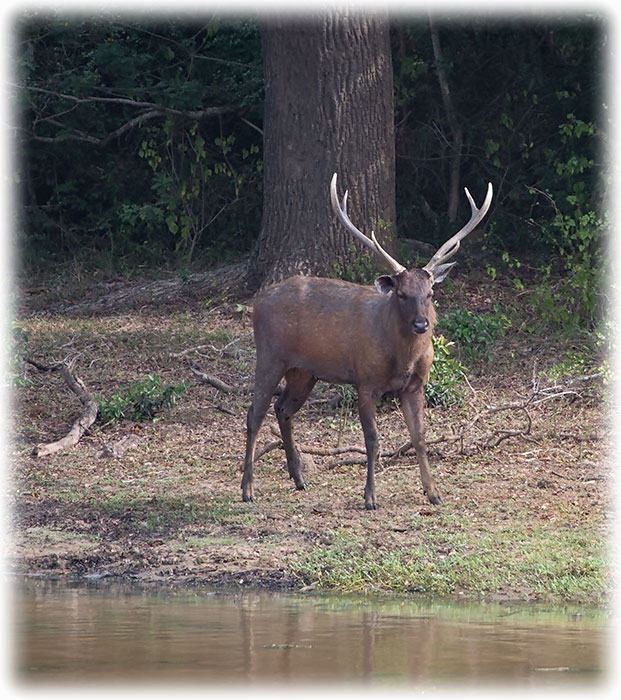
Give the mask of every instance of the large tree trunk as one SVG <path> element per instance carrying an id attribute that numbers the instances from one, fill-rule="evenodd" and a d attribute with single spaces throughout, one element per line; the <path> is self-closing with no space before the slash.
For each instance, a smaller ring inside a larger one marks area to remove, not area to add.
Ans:
<path id="1" fill-rule="evenodd" d="M 265 19 L 261 27 L 265 74 L 264 164 L 264 198 L 262 228 L 248 268 L 248 285 L 254 289 L 295 274 L 335 275 L 360 261 L 362 249 L 335 219 L 329 203 L 329 184 L 333 172 L 339 173 L 339 191 L 349 190 L 349 214 L 356 225 L 368 234 L 373 230 L 389 250 L 395 234 L 393 89 L 392 68 L 387 18 L 379 15 L 362 16 L 332 12 L 311 18 L 271 17 Z"/>
<path id="2" fill-rule="evenodd" d="M 435 23 L 430 16 L 429 20 L 436 70 L 440 87 L 442 98 L 453 140 L 452 145 L 452 155 L 450 161 L 450 180 L 447 215 L 450 222 L 456 221 L 460 198 L 460 185 L 461 163 L 463 143 L 463 131 L 456 114 L 453 104 L 448 81 L 444 68 L 444 60 L 442 54 L 439 36 Z"/>

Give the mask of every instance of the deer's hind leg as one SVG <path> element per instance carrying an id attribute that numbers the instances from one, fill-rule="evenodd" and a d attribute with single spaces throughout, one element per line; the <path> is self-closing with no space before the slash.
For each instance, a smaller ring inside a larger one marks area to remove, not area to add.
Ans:
<path id="1" fill-rule="evenodd" d="M 285 375 L 286 385 L 283 392 L 275 403 L 275 409 L 286 455 L 288 471 L 290 476 L 294 481 L 296 488 L 301 490 L 307 487 L 303 472 L 303 464 L 301 455 L 294 441 L 292 430 L 292 421 L 293 417 L 305 402 L 317 380 L 311 373 L 305 370 L 295 368 L 287 371 Z"/>

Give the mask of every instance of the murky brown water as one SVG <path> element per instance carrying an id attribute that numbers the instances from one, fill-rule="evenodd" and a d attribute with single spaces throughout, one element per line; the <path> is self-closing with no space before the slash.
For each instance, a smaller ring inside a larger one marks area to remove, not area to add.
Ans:
<path id="1" fill-rule="evenodd" d="M 261 681 L 275 683 L 324 681 L 475 684 L 496 683 L 539 685 L 574 683 L 600 684 L 608 666 L 608 613 L 597 609 L 427 601 L 400 598 L 241 593 L 159 588 L 149 589 L 115 585 L 90 585 L 28 580 L 14 587 L 14 658 L 17 682 L 159 681 L 190 682 Z"/>

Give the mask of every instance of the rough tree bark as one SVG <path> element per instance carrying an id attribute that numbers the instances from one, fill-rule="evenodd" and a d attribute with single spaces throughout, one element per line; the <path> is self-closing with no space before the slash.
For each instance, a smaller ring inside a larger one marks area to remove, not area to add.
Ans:
<path id="1" fill-rule="evenodd" d="M 329 182 L 334 171 L 339 173 L 339 190 L 349 189 L 349 212 L 353 221 L 366 232 L 373 230 L 389 250 L 395 234 L 393 81 L 388 22 L 383 14 L 362 16 L 334 11 L 324 15 L 302 18 L 271 16 L 264 20 L 261 28 L 265 75 L 264 164 L 264 205 L 261 231 L 249 264 L 247 281 L 252 290 L 295 274 L 332 275 L 360 258 L 362 250 L 335 220 L 329 202 Z"/>

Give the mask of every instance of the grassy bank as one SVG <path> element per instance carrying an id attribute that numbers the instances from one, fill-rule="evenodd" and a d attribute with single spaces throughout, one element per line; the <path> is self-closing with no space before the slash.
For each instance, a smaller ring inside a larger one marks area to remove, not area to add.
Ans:
<path id="1" fill-rule="evenodd" d="M 450 516 L 439 516 L 430 531 L 421 532 L 406 548 L 401 546 L 382 551 L 367 546 L 363 536 L 343 531 L 335 532 L 332 544 L 290 561 L 289 566 L 302 580 L 343 591 L 356 592 L 372 589 L 444 595 L 494 595 L 573 599 L 599 597 L 606 589 L 606 547 L 598 541 L 596 528 L 586 527 L 577 533 L 566 525 L 559 529 L 540 525 L 533 527 L 527 522 L 516 522 L 485 532 L 468 532 L 472 528 Z"/>

